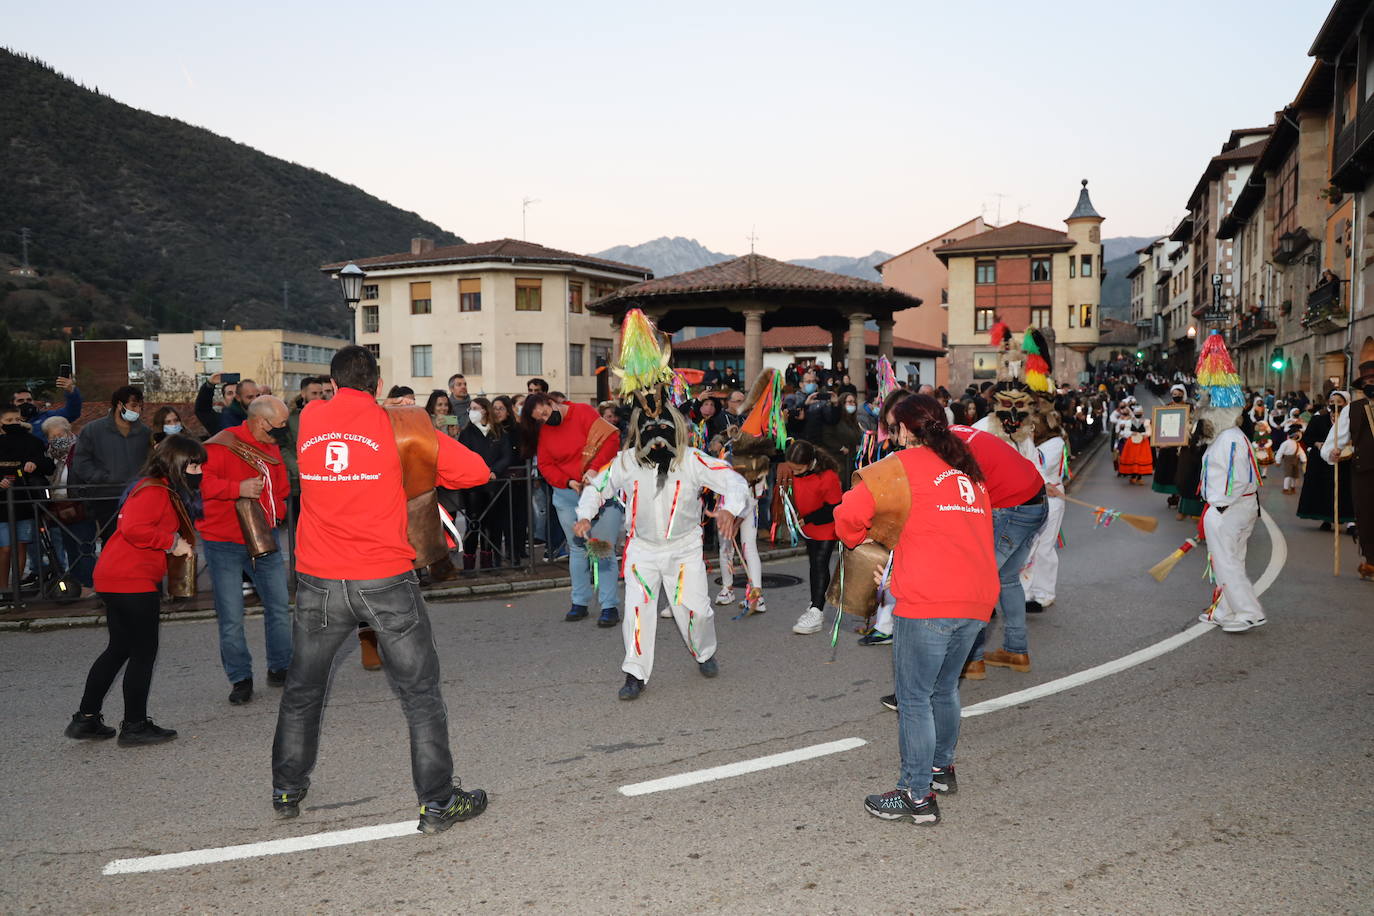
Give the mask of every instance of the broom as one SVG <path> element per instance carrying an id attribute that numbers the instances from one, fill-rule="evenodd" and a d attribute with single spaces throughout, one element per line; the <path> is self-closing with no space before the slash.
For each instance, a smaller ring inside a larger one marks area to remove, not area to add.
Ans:
<path id="1" fill-rule="evenodd" d="M 1112 512 L 1113 518 L 1118 518 L 1140 531 L 1147 533 L 1151 533 L 1155 531 L 1158 525 L 1158 520 L 1153 517 L 1105 510 L 1103 507 L 1065 495 L 1062 498 L 1069 502 L 1096 510 L 1101 510 L 1105 512 Z"/>
<path id="2" fill-rule="evenodd" d="M 1204 538 L 1199 536 L 1194 538 L 1189 538 L 1177 549 L 1150 569 L 1149 574 L 1159 582 L 1163 582 L 1172 570 L 1185 555 L 1200 544 Z"/>

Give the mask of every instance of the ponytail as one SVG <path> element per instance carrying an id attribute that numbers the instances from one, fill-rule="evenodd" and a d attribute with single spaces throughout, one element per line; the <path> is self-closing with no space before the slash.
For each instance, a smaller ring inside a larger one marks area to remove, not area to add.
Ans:
<path id="1" fill-rule="evenodd" d="M 829 470 L 838 472 L 840 467 L 838 462 L 824 449 L 808 441 L 797 439 L 793 439 L 788 442 L 784 455 L 785 460 L 790 463 L 807 466 L 817 471 Z"/>
<path id="2" fill-rule="evenodd" d="M 930 395 L 913 395 L 902 400 L 892 408 L 894 419 L 952 468 L 959 470 L 975 482 L 984 482 L 984 476 L 971 452 L 962 440 L 949 431 L 943 407 Z"/>

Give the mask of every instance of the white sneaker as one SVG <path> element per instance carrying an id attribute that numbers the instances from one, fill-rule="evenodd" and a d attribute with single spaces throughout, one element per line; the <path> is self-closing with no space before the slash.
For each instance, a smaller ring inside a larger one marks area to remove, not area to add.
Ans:
<path id="1" fill-rule="evenodd" d="M 762 596 L 760 596 L 755 605 L 754 609 L 754 613 L 762 614 L 766 612 L 766 603 Z"/>
<path id="2" fill-rule="evenodd" d="M 1253 628 L 1257 625 L 1248 620 L 1240 619 L 1236 620 L 1229 620 L 1219 624 L 1220 628 L 1225 632 L 1232 633 L 1243 632 Z"/>
<path id="3" fill-rule="evenodd" d="M 794 633 L 801 635 L 813 634 L 822 630 L 824 619 L 821 610 L 813 606 L 802 614 L 792 629 Z"/>
<path id="4" fill-rule="evenodd" d="M 659 613 L 660 618 L 669 619 L 673 617 L 671 606 L 665 606 Z"/>
<path id="5" fill-rule="evenodd" d="M 1052 597 L 1047 599 L 1039 601 L 1043 610 L 1053 606 L 1056 600 Z"/>
<path id="6" fill-rule="evenodd" d="M 716 605 L 729 605 L 735 601 L 735 593 L 733 587 L 728 585 L 723 587 L 716 597 L 715 602 Z"/>

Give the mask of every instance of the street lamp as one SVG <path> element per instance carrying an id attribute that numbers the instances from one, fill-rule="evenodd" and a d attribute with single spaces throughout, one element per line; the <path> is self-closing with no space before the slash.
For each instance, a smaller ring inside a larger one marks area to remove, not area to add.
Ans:
<path id="1" fill-rule="evenodd" d="M 1196 327 L 1190 325 L 1187 329 L 1186 334 L 1189 339 L 1193 339 L 1197 336 L 1197 331 Z"/>
<path id="2" fill-rule="evenodd" d="M 361 298 L 362 285 L 366 275 L 356 264 L 351 262 L 338 272 L 339 283 L 347 306 L 350 312 L 349 327 L 349 339 L 351 343 L 356 341 L 356 326 L 355 315 L 357 306 Z"/>

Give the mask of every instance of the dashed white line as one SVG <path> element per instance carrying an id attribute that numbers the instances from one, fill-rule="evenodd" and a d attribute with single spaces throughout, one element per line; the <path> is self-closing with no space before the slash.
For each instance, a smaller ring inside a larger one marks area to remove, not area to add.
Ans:
<path id="1" fill-rule="evenodd" d="M 224 847 L 211 848 L 136 858 L 114 860 L 104 865 L 103 872 L 106 876 L 166 870 L 364 842 L 410 835 L 419 836 L 416 818 L 402 822 L 318 833 L 303 836 Z"/>
<path id="2" fill-rule="evenodd" d="M 635 796 L 670 790 L 773 768 L 858 748 L 868 743 L 865 739 L 852 737 L 844 739 L 695 771 L 691 771 L 657 779 L 619 787 L 619 793 L 628 796 Z"/>

